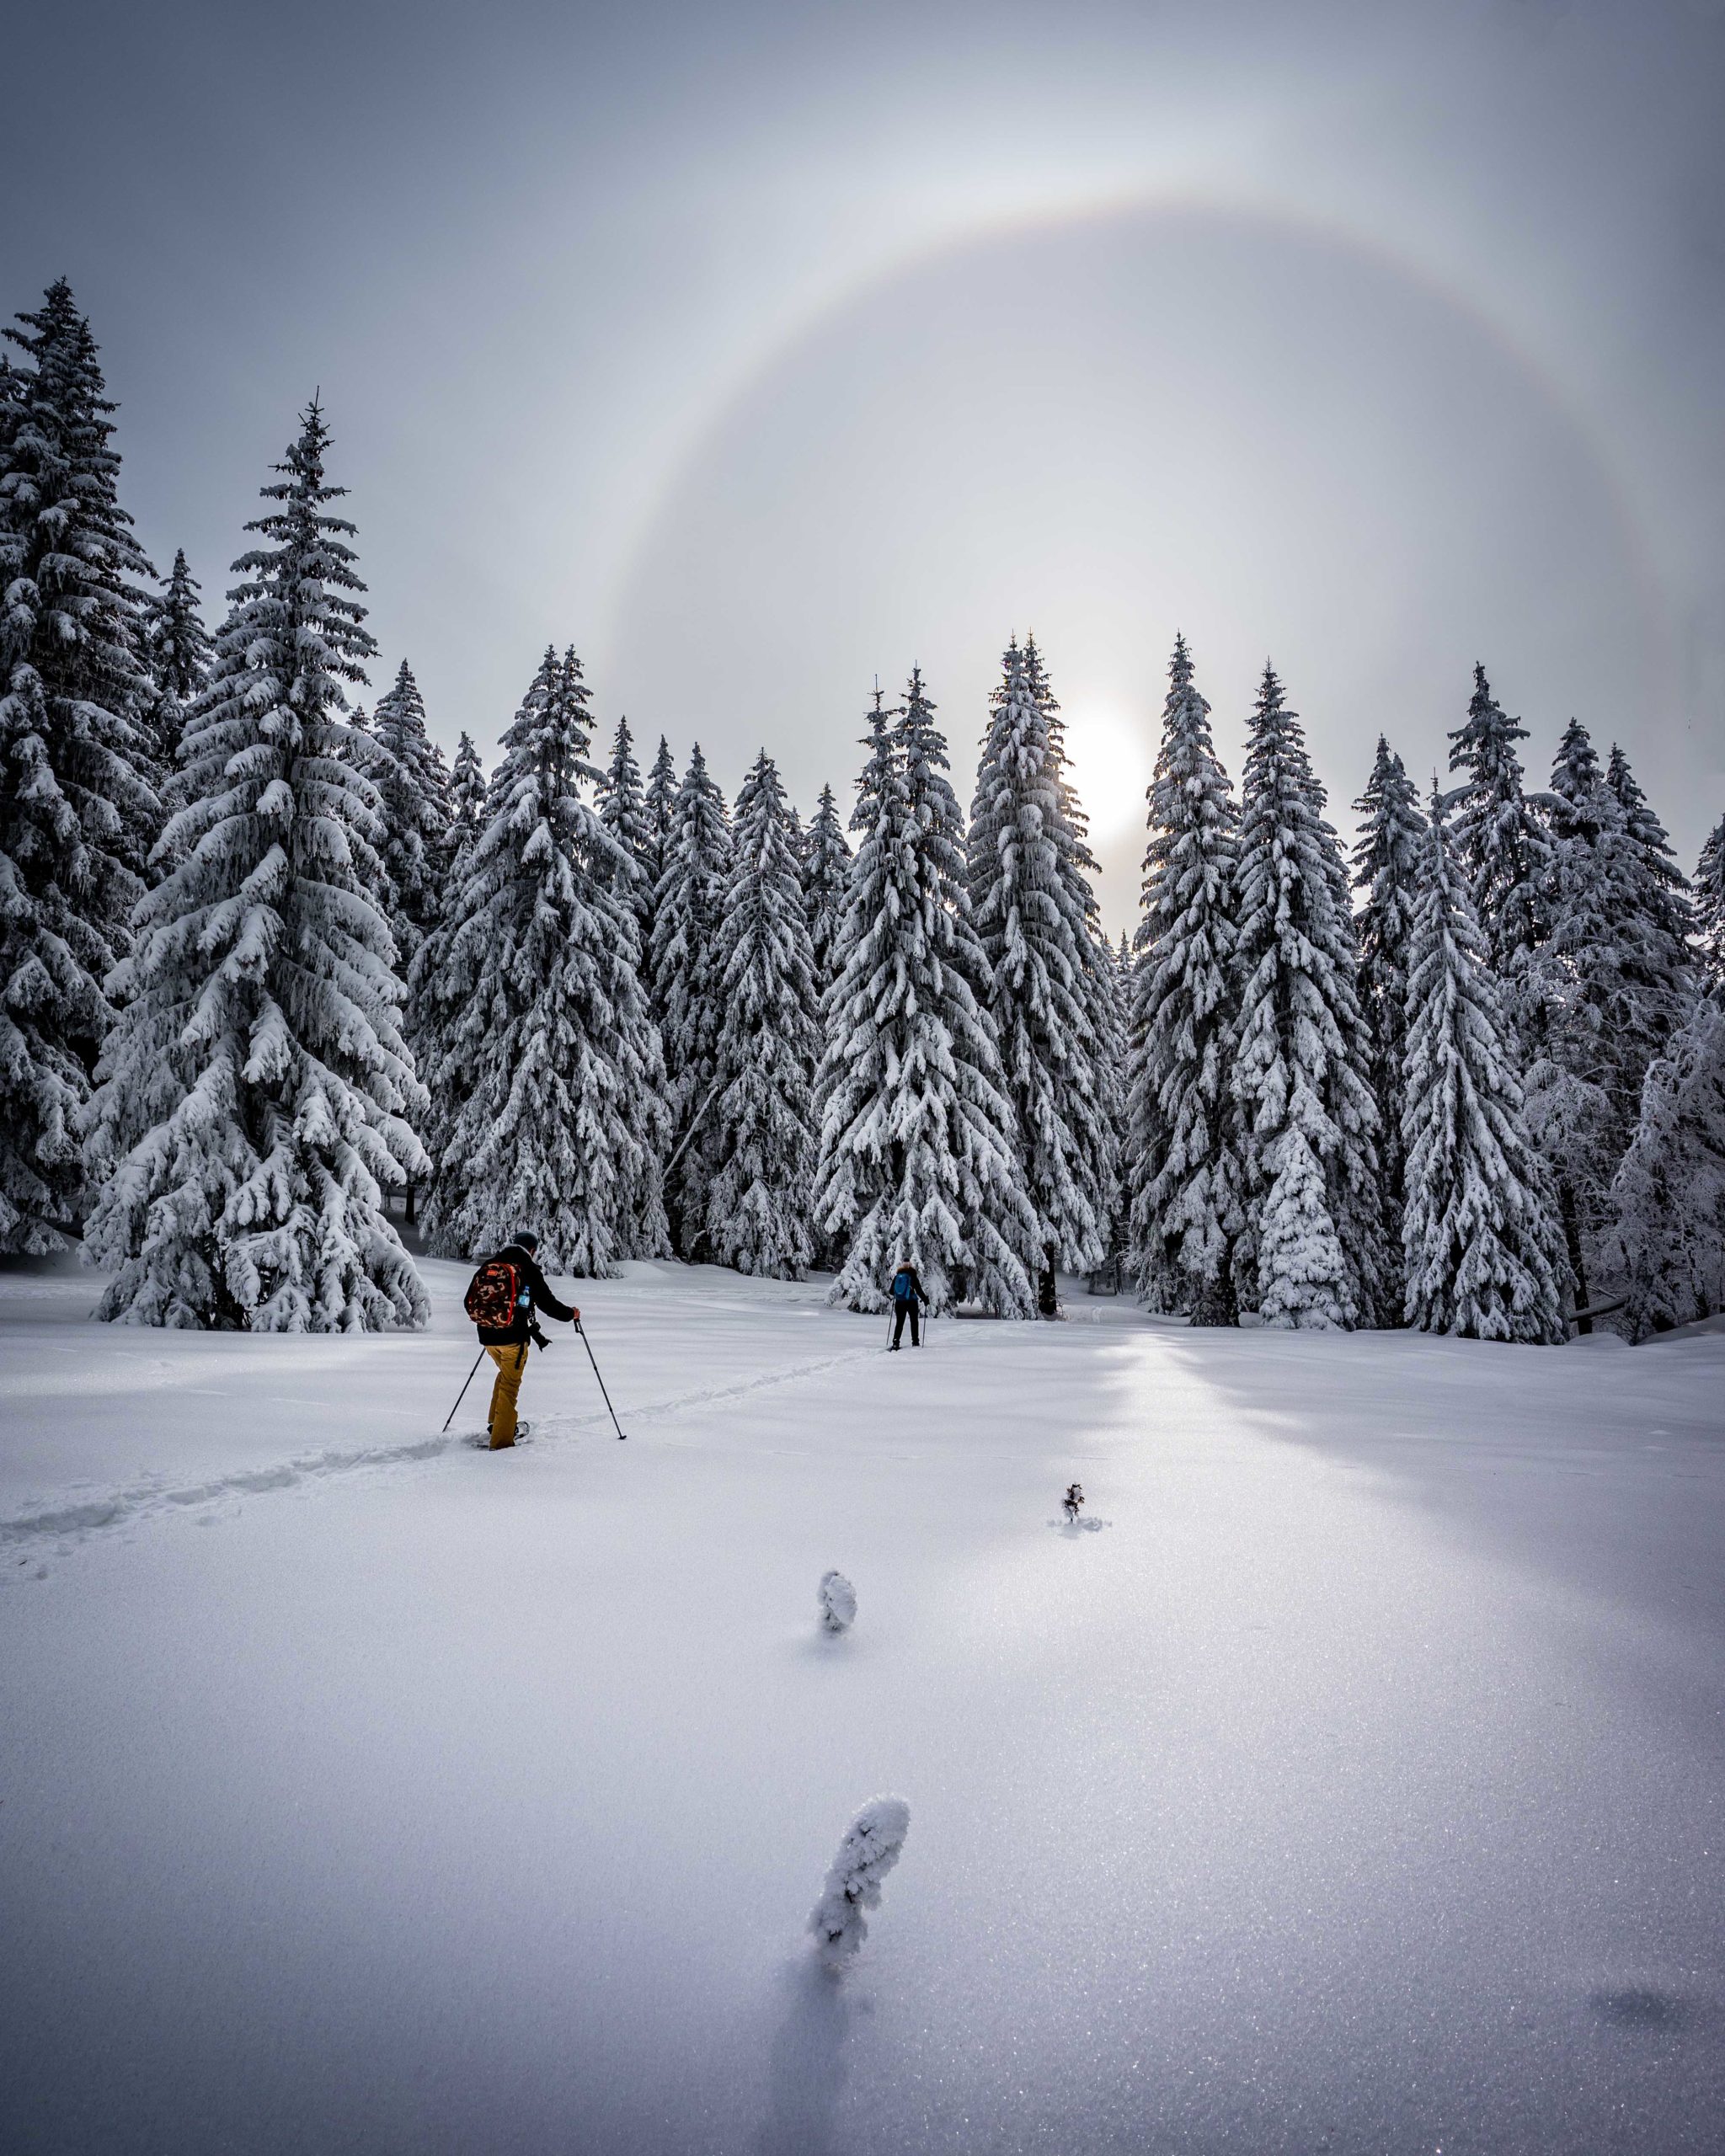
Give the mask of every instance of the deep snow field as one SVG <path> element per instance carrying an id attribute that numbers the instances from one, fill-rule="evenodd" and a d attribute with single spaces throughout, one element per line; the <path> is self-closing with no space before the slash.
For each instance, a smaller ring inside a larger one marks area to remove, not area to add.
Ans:
<path id="1" fill-rule="evenodd" d="M 1196 1333 L 1074 1293 L 1065 1326 L 937 1322 L 922 1353 L 884 1355 L 885 1322 L 832 1312 L 806 1287 L 649 1264 L 576 1290 L 630 1440 L 614 1440 L 579 1341 L 558 1326 L 523 1389 L 533 1438 L 512 1455 L 479 1452 L 481 1380 L 446 1441 L 435 1434 L 473 1354 L 458 1267 L 427 1265 L 437 1312 L 429 1337 L 246 1340 L 95 1326 L 88 1274 L 22 1266 L 0 1272 L 0 2133 L 8 2152 L 521 2152 L 891 2156 L 905 2152 L 1673 2153 L 1725 2147 L 1725 1335 L 1530 1351 L 1407 1337 Z M 841 1982 L 820 1974 L 803 1925 L 846 1826 L 877 1793 L 909 1801 L 910 1837 L 860 1957 Z M 856 1584 L 855 1629 L 822 1637 L 814 1593 L 830 1566 Z M 1103 1529 L 1055 1524 L 1076 1475 Z"/>

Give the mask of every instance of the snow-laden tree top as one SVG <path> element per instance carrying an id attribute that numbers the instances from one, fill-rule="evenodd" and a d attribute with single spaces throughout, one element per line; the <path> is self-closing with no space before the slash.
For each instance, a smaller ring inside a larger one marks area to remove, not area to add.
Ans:
<path id="1" fill-rule="evenodd" d="M 264 499 L 277 505 L 248 527 L 264 542 L 235 563 L 240 579 L 182 750 L 189 799 L 168 833 L 177 865 L 139 908 L 139 950 L 120 981 L 126 1007 L 104 1057 L 91 1152 L 104 1186 L 85 1240 L 90 1258 L 115 1270 L 100 1314 L 136 1323 L 296 1331 L 423 1324 L 426 1295 L 383 1210 L 382 1191 L 427 1168 L 414 1127 L 425 1102 L 401 1037 L 390 931 L 373 904 L 382 826 L 376 791 L 355 765 L 344 696 L 372 652 L 348 521 L 329 512 L 342 491 L 325 478 L 328 429 L 315 402 Z"/>

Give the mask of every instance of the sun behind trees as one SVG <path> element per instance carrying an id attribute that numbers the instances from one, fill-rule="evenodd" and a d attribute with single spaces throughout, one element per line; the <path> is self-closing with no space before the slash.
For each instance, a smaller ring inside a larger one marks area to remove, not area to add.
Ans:
<path id="1" fill-rule="evenodd" d="M 140 1323 L 298 1331 L 417 1325 L 428 1305 L 397 1218 L 438 1251 L 470 1255 L 533 1218 L 552 1267 L 582 1274 L 664 1255 L 782 1277 L 820 1263 L 837 1302 L 879 1311 L 896 1267 L 915 1266 L 933 1309 L 1056 1315 L 1059 1274 L 1123 1267 L 1152 1309 L 1206 1325 L 1396 1326 L 1541 1342 L 1610 1317 L 1635 1337 L 1725 1306 L 1725 824 L 1712 831 L 1691 889 L 1619 743 L 1604 756 L 1572 719 L 1543 794 L 1526 789 L 1519 723 L 1479 669 L 1430 811 L 1387 739 L 1380 739 L 1349 874 L 1297 716 L 1267 664 L 1236 801 L 1183 638 L 1170 661 L 1135 935 L 1109 947 L 1049 667 L 1033 638 L 1007 643 L 965 819 L 930 689 L 915 669 L 897 705 L 876 694 L 848 824 L 830 786 L 805 828 L 764 744 L 732 808 L 697 744 L 681 772 L 663 735 L 644 783 L 627 719 L 601 766 L 579 659 L 547 648 L 489 773 L 467 733 L 446 767 L 410 664 L 399 658 L 368 720 L 355 701 L 374 660 L 352 525 L 335 514 L 323 409 L 307 408 L 212 641 L 184 552 L 158 584 L 121 505 L 109 402 L 88 327 L 63 281 L 8 332 L 0 385 L 0 1251 L 46 1252 L 77 1238 L 110 1274 L 102 1314 Z"/>

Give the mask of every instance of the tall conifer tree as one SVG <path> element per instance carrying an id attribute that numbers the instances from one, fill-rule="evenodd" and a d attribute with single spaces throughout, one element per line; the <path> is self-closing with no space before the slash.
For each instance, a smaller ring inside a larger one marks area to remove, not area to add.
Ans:
<path id="1" fill-rule="evenodd" d="M 804 891 L 817 996 L 824 997 L 836 976 L 840 938 L 852 862 L 852 850 L 845 836 L 830 785 L 822 787 L 815 816 L 809 828 L 803 873 Z"/>
<path id="2" fill-rule="evenodd" d="M 971 917 L 985 962 L 984 995 L 997 1034 L 1002 1071 L 1017 1128 L 1021 1171 L 1038 1223 L 1039 1302 L 1045 1315 L 1054 1315 L 1055 1267 L 1088 1272 L 1100 1262 L 1105 1245 L 1112 1148 L 1106 1090 L 1107 1016 L 1093 991 L 1092 914 L 1073 876 L 1081 835 L 1071 829 L 1061 773 L 1049 731 L 1047 691 L 1039 696 L 1016 642 L 1005 654 L 1002 682 L 982 752 L 969 828 L 967 864 Z"/>
<path id="3" fill-rule="evenodd" d="M 1725 1309 L 1725 1004 L 1705 994 L 1696 998 L 1685 1023 L 1648 1072 L 1637 1131 L 1619 1169 L 1613 1193 L 1620 1244 L 1627 1273 L 1626 1328 L 1632 1341 Z"/>
<path id="4" fill-rule="evenodd" d="M 1235 965 L 1242 996 L 1234 1085 L 1246 1118 L 1249 1234 L 1256 1306 L 1267 1323 L 1292 1327 L 1349 1326 L 1374 1321 L 1381 1239 L 1375 1135 L 1377 1113 L 1370 1083 L 1368 1046 L 1357 993 L 1357 961 L 1345 869 L 1299 723 L 1271 666 L 1266 664 L 1254 712 L 1243 784 L 1236 887 L 1237 931 Z"/>
<path id="5" fill-rule="evenodd" d="M 1109 1191 L 1108 1235 L 1106 1261 L 1113 1292 L 1119 1292 L 1126 1262 L 1130 1193 L 1129 1175 L 1128 1091 L 1135 965 L 1128 934 L 1122 929 L 1115 943 L 1104 945 L 1108 960 L 1111 1000 L 1107 1095 L 1113 1139 Z"/>
<path id="6" fill-rule="evenodd" d="M 1599 831 L 1599 790 L 1605 781 L 1588 728 L 1573 717 L 1562 734 L 1554 762 L 1549 793 L 1551 835 L 1556 846 L 1578 837 L 1590 844 L 1596 841 Z"/>
<path id="7" fill-rule="evenodd" d="M 100 1195 L 87 1229 L 86 1255 L 114 1273 L 99 1314 L 131 1323 L 286 1332 L 423 1325 L 428 1299 L 384 1212 L 383 1193 L 427 1167 L 413 1127 L 425 1103 L 398 1029 L 401 998 L 389 931 L 366 895 L 382 828 L 375 791 L 350 763 L 343 683 L 359 683 L 371 652 L 348 521 L 328 512 L 342 492 L 324 477 L 328 432 L 315 402 L 264 499 L 275 505 L 250 526 L 264 543 L 243 557 L 206 691 L 189 723 L 182 754 L 188 801 L 168 835 L 176 865 L 139 907 L 139 947 L 126 969 L 124 1014 L 104 1055 L 89 1148 Z"/>
<path id="8" fill-rule="evenodd" d="M 618 893 L 623 857 L 585 795 L 599 776 L 591 761 L 588 691 L 573 648 L 559 660 L 549 648 L 503 744 L 504 756 L 491 785 L 487 826 L 468 851 L 448 965 L 467 993 L 435 1085 L 463 1099 L 439 1170 L 433 1225 L 434 1247 L 468 1257 L 500 1246 L 526 1221 L 542 1235 L 547 1261 L 578 1275 L 606 1276 L 621 1257 L 663 1255 L 666 1246 L 659 1180 L 665 1133 L 658 1040 L 639 980 L 633 913 Z"/>
<path id="9" fill-rule="evenodd" d="M 159 594 L 148 603 L 144 619 L 144 653 L 156 689 L 150 715 L 152 755 L 164 780 L 164 792 L 170 792 L 185 718 L 205 686 L 213 648 L 200 615 L 200 586 L 190 574 L 184 550 L 177 550 L 171 571 Z"/>
<path id="10" fill-rule="evenodd" d="M 1196 687 L 1188 647 L 1179 636 L 1171 660 L 1161 751 L 1147 795 L 1149 832 L 1137 937 L 1127 1084 L 1129 1249 L 1139 1288 L 1157 1310 L 1186 1310 L 1195 1325 L 1237 1323 L 1234 1251 L 1244 1228 L 1241 1121 L 1230 1081 L 1238 1040 L 1236 991 L 1237 811 L 1210 736 L 1208 705 Z"/>
<path id="11" fill-rule="evenodd" d="M 55 1250 L 86 1202 L 77 1129 L 96 1059 L 115 1017 L 104 984 L 130 945 L 130 921 L 162 819 L 148 723 L 155 691 L 143 663 L 143 579 L 152 574 L 118 498 L 119 458 L 96 345 L 63 280 L 5 334 L 29 364 L 7 367 L 0 408 L 0 1253 Z"/>
<path id="12" fill-rule="evenodd" d="M 714 1166 L 708 1200 L 708 1241 L 716 1259 L 744 1273 L 794 1279 L 813 1251 L 808 1194 L 815 1153 L 810 1086 L 818 1034 L 812 952 L 787 807 L 776 767 L 763 749 L 739 792 L 734 822 L 734 860 L 722 915 L 722 1016 L 715 1049 Z"/>
<path id="13" fill-rule="evenodd" d="M 463 729 L 459 736 L 449 785 L 449 818 L 441 842 L 446 875 L 448 863 L 462 858 L 484 827 L 489 786 L 483 764 L 471 736 Z"/>
<path id="14" fill-rule="evenodd" d="M 1607 783 L 1621 808 L 1626 830 L 1636 851 L 1643 880 L 1644 910 L 1656 947 L 1649 955 L 1662 982 L 1680 984 L 1690 960 L 1689 941 L 1695 926 L 1689 883 L 1679 867 L 1666 830 L 1642 792 L 1621 746 L 1614 742 L 1608 759 Z"/>
<path id="15" fill-rule="evenodd" d="M 812 1210 L 816 1255 L 825 1270 L 841 1270 L 849 1250 L 853 1225 L 877 1199 L 885 1181 L 879 1147 L 838 1142 L 839 1119 L 856 1091 L 857 1059 L 868 1054 L 868 1041 L 857 1031 L 863 1012 L 857 994 L 867 978 L 868 953 L 882 949 L 878 923 L 887 897 L 889 866 L 895 859 L 885 820 L 889 799 L 903 791 L 892 727 L 893 713 L 886 706 L 877 677 L 863 743 L 868 753 L 855 783 L 856 801 L 848 824 L 857 841 L 846 873 L 844 898 L 829 942 L 830 978 L 821 993 L 821 1033 L 812 1095 L 817 1145 L 817 1177 Z"/>
<path id="16" fill-rule="evenodd" d="M 732 862 L 731 833 L 724 798 L 711 777 L 697 743 L 676 798 L 664 870 L 655 893 L 651 970 L 664 1051 L 672 1139 L 665 1196 L 678 1254 L 692 1262 L 708 1256 L 708 1193 L 715 1155 L 714 1129 L 709 1117 L 717 1090 L 716 1047 L 722 1015 L 724 973 L 723 915 Z"/>
<path id="17" fill-rule="evenodd" d="M 666 737 L 662 734 L 644 792 L 644 807 L 646 823 L 645 849 L 648 870 L 654 892 L 667 864 L 671 835 L 676 825 L 680 782 Z"/>
<path id="18" fill-rule="evenodd" d="M 902 1260 L 915 1264 L 934 1308 L 946 1308 L 962 1290 L 997 1315 L 1029 1316 L 1035 1307 L 1023 1258 L 1035 1246 L 1037 1226 L 1018 1170 L 1012 1107 L 1004 1092 L 993 1027 L 980 992 L 986 968 L 968 915 L 960 813 L 947 776 L 947 752 L 919 673 L 913 671 L 905 707 L 889 716 L 877 702 L 853 828 L 860 833 L 842 937 L 842 969 L 827 1001 L 827 1046 L 820 1077 L 821 1151 L 814 1197 L 819 1225 L 846 1252 L 832 1297 L 864 1311 L 884 1308 L 887 1280 Z"/>
<path id="19" fill-rule="evenodd" d="M 1721 819 L 1705 843 L 1699 859 L 1695 883 L 1695 912 L 1700 961 L 1716 992 L 1725 992 L 1725 816 Z"/>
<path id="20" fill-rule="evenodd" d="M 1354 855 L 1354 884 L 1364 896 L 1355 924 L 1359 953 L 1359 994 L 1370 1047 L 1370 1075 L 1379 1112 L 1380 1208 L 1385 1231 L 1385 1264 L 1378 1309 L 1384 1322 L 1398 1322 L 1402 1310 L 1401 1227 L 1405 1194 L 1405 1162 L 1402 1139 L 1406 1056 L 1407 995 L 1413 920 L 1421 880 L 1425 825 L 1417 792 L 1402 762 L 1381 734 L 1370 780 L 1354 807 L 1364 821 Z"/>
<path id="21" fill-rule="evenodd" d="M 1450 769 L 1467 775 L 1452 798 L 1455 821 L 1450 841 L 1494 966 L 1509 989 L 1514 1021 L 1525 1026 L 1529 1019 L 1529 992 L 1524 981 L 1532 953 L 1544 938 L 1546 926 L 1545 898 L 1551 872 L 1550 841 L 1537 810 L 1525 794 L 1523 770 L 1516 744 L 1528 739 L 1525 728 L 1506 715 L 1493 696 L 1482 666 L 1477 664 L 1466 722 L 1451 735 Z"/>
<path id="22" fill-rule="evenodd" d="M 448 780 L 428 735 L 423 699 L 408 660 L 403 659 L 392 688 L 377 702 L 368 730 L 378 752 L 372 772 L 385 826 L 382 857 L 391 923 L 403 974 L 438 916 L 441 857 L 449 816 Z"/>
<path id="23" fill-rule="evenodd" d="M 458 1022 L 474 985 L 452 963 L 454 937 L 461 925 L 460 900 L 472 848 L 487 826 L 488 785 L 479 755 L 468 733 L 461 732 L 448 791 L 449 817 L 435 858 L 436 916 L 409 967 L 407 1016 L 417 1067 L 430 1083 L 423 1134 L 435 1177 L 446 1155 L 458 1108 L 473 1090 L 473 1068 L 458 1052 Z"/>
<path id="24" fill-rule="evenodd" d="M 1528 1123 L 1557 1177 L 1578 1310 L 1589 1306 L 1589 1269 L 1614 1261 L 1612 1182 L 1637 1126 L 1646 1073 L 1683 1022 L 1690 999 L 1690 950 L 1672 930 L 1674 892 L 1656 872 L 1653 850 L 1632 831 L 1619 788 L 1601 775 L 1585 730 L 1572 721 L 1559 752 L 1552 782 L 1554 849 L 1548 900 L 1549 933 L 1529 975 L 1540 996 L 1539 1050 L 1528 1073 Z"/>
<path id="25" fill-rule="evenodd" d="M 628 864 L 620 889 L 635 915 L 644 958 L 650 947 L 653 889 L 662 866 L 643 792 L 639 771 L 633 754 L 633 736 L 625 716 L 617 723 L 610 761 L 600 777 L 598 798 L 601 819 Z"/>
<path id="26" fill-rule="evenodd" d="M 1502 988 L 1463 877 L 1451 855 L 1443 799 L 1434 786 L 1411 955 L 1403 1134 L 1407 1186 L 1402 1229 L 1407 1321 L 1421 1330 L 1487 1339 L 1550 1343 L 1564 1337 L 1558 1283 L 1562 1245 L 1544 1166 L 1524 1131 L 1515 1030 L 1506 1017 Z"/>
<path id="27" fill-rule="evenodd" d="M 1107 1149 L 1098 1165 L 1098 1182 L 1114 1193 L 1110 1202 L 1118 1204 L 1122 1162 L 1119 1125 L 1124 1074 L 1124 1036 L 1118 1032 L 1118 983 L 1114 957 L 1103 925 L 1094 882 L 1101 869 L 1090 846 L 1088 819 L 1071 776 L 1063 719 L 1036 638 L 1028 635 L 1023 654 L 1026 682 L 1044 718 L 1060 809 L 1055 832 L 1065 907 L 1070 917 L 1084 921 L 1088 932 L 1078 941 L 1078 995 L 1099 1042 L 1114 1037 L 1114 1099 Z"/>

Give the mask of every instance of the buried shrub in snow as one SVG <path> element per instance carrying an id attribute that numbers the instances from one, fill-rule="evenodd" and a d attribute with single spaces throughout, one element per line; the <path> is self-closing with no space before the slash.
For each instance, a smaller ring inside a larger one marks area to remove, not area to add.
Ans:
<path id="1" fill-rule="evenodd" d="M 830 1570 L 822 1576 L 818 1590 L 818 1600 L 824 1627 L 830 1633 L 837 1634 L 846 1631 L 854 1621 L 857 1607 L 855 1589 L 846 1577 L 837 1570 Z"/>
<path id="2" fill-rule="evenodd" d="M 897 1797 L 884 1796 L 870 1801 L 858 1813 L 842 1841 L 808 1924 L 825 1966 L 835 1973 L 841 1971 L 859 1949 L 868 1932 L 863 1910 L 879 1907 L 883 1878 L 898 1862 L 909 1828 L 909 1805 Z"/>

